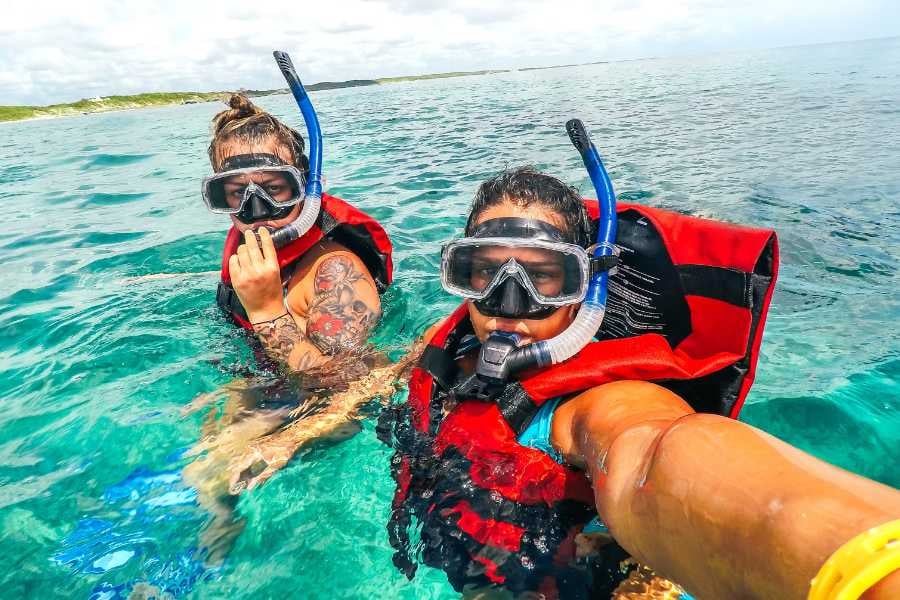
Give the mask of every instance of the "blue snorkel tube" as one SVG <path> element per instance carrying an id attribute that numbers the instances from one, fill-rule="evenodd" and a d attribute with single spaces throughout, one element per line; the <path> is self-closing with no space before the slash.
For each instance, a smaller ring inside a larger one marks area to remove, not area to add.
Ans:
<path id="1" fill-rule="evenodd" d="M 526 369 L 561 363 L 575 355 L 591 341 L 598 331 L 605 315 L 609 270 L 617 261 L 614 243 L 617 229 L 616 203 L 612 184 L 598 153 L 581 121 L 574 119 L 567 122 L 566 129 L 573 144 L 578 150 L 587 169 L 598 198 L 600 212 L 597 241 L 589 250 L 593 250 L 593 267 L 586 295 L 575 319 L 567 329 L 551 339 L 518 347 L 519 335 L 500 331 L 493 332 L 483 344 L 477 361 L 475 373 L 455 389 L 458 395 L 492 400 L 501 392 L 506 382 L 516 373 Z"/>
<path id="2" fill-rule="evenodd" d="M 615 242 L 617 231 L 616 201 L 612 182 L 603 164 L 599 154 L 582 122 L 576 118 L 566 122 L 566 129 L 573 144 L 580 153 L 596 193 L 599 205 L 599 215 L 597 240 L 593 255 L 596 258 L 616 255 Z M 606 306 L 609 271 L 603 270 L 592 275 L 585 301 L 587 303 Z"/>
<path id="3" fill-rule="evenodd" d="M 609 270 L 604 268 L 592 274 L 586 296 L 573 323 L 562 333 L 553 338 L 533 344 L 520 350 L 528 350 L 536 367 L 563 362 L 576 354 L 593 339 L 603 320 L 606 307 Z M 599 205 L 598 237 L 592 253 L 595 258 L 611 257 L 616 254 L 614 243 L 617 229 L 616 202 L 612 182 L 604 167 L 599 154 L 582 122 L 576 118 L 565 123 L 571 141 L 580 154 L 595 189 Z"/>
<path id="4" fill-rule="evenodd" d="M 322 136 L 316 112 L 307 93 L 298 76 L 288 54 L 282 51 L 274 51 L 273 55 L 300 109 L 306 125 L 309 143 L 308 157 L 309 161 L 309 171 L 302 208 L 297 218 L 291 223 L 279 229 L 272 234 L 273 242 L 277 249 L 284 246 L 303 236 L 315 223 L 320 213 L 323 188 L 321 175 L 322 155 Z"/>
<path id="5" fill-rule="evenodd" d="M 592 274 L 585 299 L 572 325 L 554 338 L 535 344 L 540 366 L 560 363 L 572 357 L 591 341 L 601 325 L 605 314 L 609 273 L 608 269 L 604 268 Z M 593 248 L 593 256 L 600 259 L 617 255 L 614 244 L 617 228 L 616 202 L 612 182 L 586 129 L 580 120 L 574 119 L 566 122 L 566 129 L 573 144 L 579 152 L 595 189 L 599 205 L 598 234 L 596 244 Z"/>

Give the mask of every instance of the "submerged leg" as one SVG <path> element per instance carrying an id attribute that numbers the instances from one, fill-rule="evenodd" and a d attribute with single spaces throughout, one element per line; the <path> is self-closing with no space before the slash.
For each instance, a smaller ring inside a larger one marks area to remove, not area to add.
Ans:
<path id="1" fill-rule="evenodd" d="M 346 435 L 348 428 L 352 428 L 360 408 L 374 398 L 387 399 L 396 392 L 397 382 L 403 380 L 419 358 L 424 346 L 420 341 L 400 361 L 373 369 L 364 376 L 350 383 L 346 391 L 338 392 L 323 400 L 325 408 L 313 415 L 292 421 L 289 425 L 248 445 L 245 451 L 234 459 L 229 466 L 231 493 L 236 494 L 264 483 L 290 460 L 301 447 L 313 441 L 325 439 L 335 435 Z"/>

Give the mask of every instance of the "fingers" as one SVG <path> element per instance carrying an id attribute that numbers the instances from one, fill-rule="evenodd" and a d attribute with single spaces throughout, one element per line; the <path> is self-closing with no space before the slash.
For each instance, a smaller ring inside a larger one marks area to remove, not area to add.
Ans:
<path id="1" fill-rule="evenodd" d="M 260 472 L 247 482 L 247 488 L 248 491 L 263 484 L 274 475 L 277 470 L 278 469 L 271 466 L 266 466 L 262 472 Z"/>
<path id="2" fill-rule="evenodd" d="M 236 496 L 242 492 L 247 489 L 247 483 L 245 480 L 241 480 L 234 477 L 232 477 L 232 481 L 230 481 L 229 486 L 229 494 Z"/>
<path id="3" fill-rule="evenodd" d="M 233 254 L 229 259 L 229 273 L 233 281 L 237 275 L 239 278 L 241 271 L 241 266 L 239 256 L 238 254 Z"/>
<path id="4" fill-rule="evenodd" d="M 263 484 L 277 472 L 286 461 L 279 461 L 267 462 L 257 448 L 251 448 L 251 455 L 232 463 L 230 467 L 231 473 L 229 484 L 229 492 L 233 495 L 238 495 L 242 492 L 251 490 Z"/>
<path id="5" fill-rule="evenodd" d="M 241 248 L 245 248 L 248 258 L 255 263 L 262 263 L 264 260 L 263 255 L 258 242 L 256 233 L 253 230 L 249 229 L 244 232 L 245 243 Z"/>
<path id="6" fill-rule="evenodd" d="M 257 272 L 262 273 L 278 269 L 277 252 L 268 229 L 262 228 L 259 231 L 259 239 L 253 230 L 246 230 L 243 235 L 246 242 L 238 247 L 235 254 L 229 258 L 229 269 L 233 277 L 236 272 L 244 271 L 250 273 Z"/>
<path id="7" fill-rule="evenodd" d="M 265 228 L 261 228 L 257 231 L 249 230 L 244 231 L 244 239 L 245 243 L 238 247 L 237 254 L 240 259 L 242 267 L 262 270 L 267 269 L 278 269 L 277 253 L 269 231 Z"/>
<path id="8" fill-rule="evenodd" d="M 229 492 L 233 495 L 238 495 L 243 491 L 248 489 L 248 485 L 254 476 L 254 474 L 251 469 L 256 462 L 260 460 L 254 453 L 249 456 L 244 455 L 233 460 L 229 466 L 230 475 L 229 480 Z M 263 461 L 263 469 L 265 464 Z M 261 470 L 260 468 L 257 473 Z"/>
<path id="9" fill-rule="evenodd" d="M 277 252 L 269 230 L 264 227 L 259 229 L 259 239 L 263 256 L 266 261 L 277 261 Z"/>
<path id="10" fill-rule="evenodd" d="M 278 258 L 268 232 L 262 234 L 266 236 L 266 242 L 258 240 L 254 231 L 243 231 L 244 241 L 228 261 L 232 285 L 241 303 L 253 321 L 270 319 L 284 312 L 283 303 L 284 290 Z M 265 247 L 267 254 L 262 254 Z"/>

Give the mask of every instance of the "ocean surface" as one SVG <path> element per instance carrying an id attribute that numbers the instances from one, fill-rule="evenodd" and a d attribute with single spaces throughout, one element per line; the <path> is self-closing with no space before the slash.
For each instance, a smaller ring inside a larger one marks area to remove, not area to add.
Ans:
<path id="1" fill-rule="evenodd" d="M 392 568 L 385 526 L 393 487 L 388 474 L 389 450 L 377 441 L 371 416 L 352 439 L 307 449 L 265 486 L 242 496 L 234 510 L 245 526 L 223 564 L 210 566 L 195 552 L 209 515 L 181 474 L 205 418 L 202 412 L 182 417 L 182 408 L 199 394 L 216 390 L 254 362 L 242 336 L 217 313 L 213 294 L 227 220 L 207 212 L 199 195 L 200 180 L 209 170 L 206 154 L 210 119 L 222 105 L 198 104 L 0 125 L 0 569 L 0 597 L 120 598 L 149 596 L 254 598 L 453 597 L 442 574 L 423 567 L 412 584 Z M 591 192 L 589 180 L 562 127 L 571 116 L 585 120 L 605 160 L 621 199 L 727 221 L 776 228 L 781 241 L 781 272 L 763 343 L 757 380 L 741 418 L 842 467 L 900 487 L 900 38 L 673 59 L 643 60 L 319 92 L 312 95 L 324 129 L 327 188 L 379 219 L 394 238 L 397 281 L 385 298 L 385 318 L 376 336 L 381 346 L 403 346 L 457 304 L 439 286 L 439 245 L 459 232 L 476 184 L 506 166 L 532 164 Z M 258 103 L 297 127 L 303 124 L 289 95 L 261 98 Z"/>

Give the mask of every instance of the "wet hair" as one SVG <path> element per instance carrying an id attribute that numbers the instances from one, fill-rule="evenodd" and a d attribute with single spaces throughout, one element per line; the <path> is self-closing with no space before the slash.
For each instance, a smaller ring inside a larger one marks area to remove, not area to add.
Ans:
<path id="1" fill-rule="evenodd" d="M 219 113 L 212 119 L 212 138 L 208 150 L 209 158 L 214 170 L 219 170 L 225 157 L 222 150 L 225 143 L 235 140 L 249 144 L 262 143 L 271 138 L 289 150 L 292 164 L 298 168 L 304 175 L 308 175 L 309 163 L 305 153 L 305 141 L 301 134 L 254 104 L 244 94 L 232 94 L 228 103 L 230 108 Z"/>
<path id="2" fill-rule="evenodd" d="M 566 241 L 587 247 L 591 244 L 592 227 L 581 196 L 576 189 L 556 178 L 540 172 L 529 166 L 505 170 L 482 183 L 476 193 L 465 228 L 466 236 L 473 235 L 476 222 L 481 214 L 489 208 L 507 202 L 523 208 L 536 204 L 560 215 L 564 224 L 564 234 Z"/>

